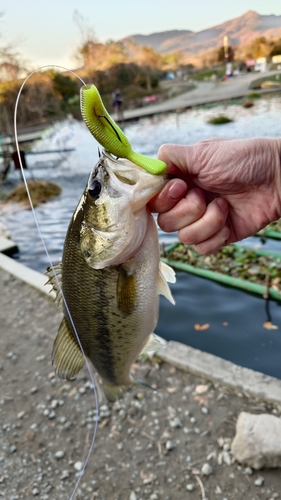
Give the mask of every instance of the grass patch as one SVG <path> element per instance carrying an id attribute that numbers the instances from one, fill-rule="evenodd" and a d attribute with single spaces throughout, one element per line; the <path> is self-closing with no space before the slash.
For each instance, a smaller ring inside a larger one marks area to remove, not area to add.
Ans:
<path id="1" fill-rule="evenodd" d="M 253 92 L 249 93 L 246 97 L 249 99 L 259 99 L 261 98 L 261 94 L 256 92 Z"/>
<path id="2" fill-rule="evenodd" d="M 40 180 L 36 180 L 34 181 L 30 181 L 27 183 L 34 206 L 36 206 L 49 200 L 61 193 L 61 188 L 57 184 Z M 29 206 L 29 202 L 24 182 L 18 186 L 8 195 L 4 197 L 4 202 L 16 202 L 23 203 Z"/>
<path id="3" fill-rule="evenodd" d="M 225 66 L 224 66 L 213 69 L 209 69 L 200 71 L 197 73 L 191 75 L 191 77 L 193 80 L 200 81 L 209 80 L 214 74 L 219 78 L 223 77 L 225 73 Z"/>
<path id="4" fill-rule="evenodd" d="M 218 116 L 210 118 L 208 121 L 208 123 L 215 125 L 219 125 L 229 123 L 233 121 L 233 120 L 228 117 L 224 115 L 218 115 Z"/>

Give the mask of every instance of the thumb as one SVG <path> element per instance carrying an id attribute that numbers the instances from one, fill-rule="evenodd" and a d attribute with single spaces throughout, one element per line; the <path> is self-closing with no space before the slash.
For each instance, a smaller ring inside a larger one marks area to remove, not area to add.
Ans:
<path id="1" fill-rule="evenodd" d="M 195 156 L 196 158 L 195 150 L 195 146 L 191 146 L 172 144 L 165 144 L 160 147 L 158 154 L 158 158 L 166 163 L 168 168 L 167 172 L 176 175 L 181 178 L 180 173 L 181 172 L 184 174 L 194 174 Z"/>

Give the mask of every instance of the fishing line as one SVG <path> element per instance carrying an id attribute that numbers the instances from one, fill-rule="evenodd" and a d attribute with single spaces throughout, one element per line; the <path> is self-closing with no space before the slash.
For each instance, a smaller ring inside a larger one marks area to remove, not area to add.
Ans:
<path id="1" fill-rule="evenodd" d="M 70 500 L 73 500 L 75 494 L 79 485 L 86 468 L 94 446 L 98 424 L 98 415 L 99 409 L 97 391 L 96 386 L 89 362 L 86 356 L 81 343 L 73 320 L 71 315 L 59 281 L 45 242 L 43 235 L 39 226 L 39 222 L 35 211 L 29 189 L 24 170 L 21 158 L 17 132 L 17 113 L 20 96 L 25 84 L 31 76 L 45 68 L 59 68 L 68 71 L 78 78 L 85 86 L 85 82 L 75 73 L 62 66 L 56 65 L 46 65 L 39 68 L 28 75 L 22 84 L 18 93 L 15 105 L 14 116 L 14 125 L 15 143 L 20 165 L 22 176 L 34 219 L 44 250 L 46 254 L 56 281 L 56 284 L 60 293 L 72 327 L 85 360 L 85 362 L 93 388 L 96 406 L 96 416 L 93 437 L 85 460 L 81 471 L 70 498 Z"/>

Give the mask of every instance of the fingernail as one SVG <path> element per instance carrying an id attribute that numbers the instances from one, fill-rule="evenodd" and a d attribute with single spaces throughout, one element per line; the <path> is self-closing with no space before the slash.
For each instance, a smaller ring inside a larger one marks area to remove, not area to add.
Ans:
<path id="1" fill-rule="evenodd" d="M 227 212 L 228 210 L 228 205 L 227 201 L 223 198 L 218 198 L 216 201 L 218 205 L 221 209 L 223 212 Z"/>
<path id="2" fill-rule="evenodd" d="M 182 198 L 185 194 L 187 190 L 187 186 L 186 185 L 184 182 L 174 182 L 170 187 L 168 191 L 168 193 L 169 197 L 176 200 L 177 199 Z"/>

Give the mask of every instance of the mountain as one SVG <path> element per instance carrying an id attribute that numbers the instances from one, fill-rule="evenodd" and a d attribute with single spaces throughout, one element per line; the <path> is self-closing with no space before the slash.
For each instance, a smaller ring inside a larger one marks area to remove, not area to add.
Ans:
<path id="1" fill-rule="evenodd" d="M 218 48 L 223 45 L 223 36 L 228 36 L 230 45 L 246 45 L 259 36 L 272 37 L 281 37 L 281 16 L 271 15 L 261 15 L 254 11 L 249 11 L 239 17 L 225 22 L 221 24 L 198 32 L 194 32 L 189 30 L 174 30 L 155 33 L 147 35 L 135 34 L 122 40 L 123 42 L 132 41 L 139 45 L 146 45 L 151 47 L 157 52 L 163 54 L 176 51 L 182 51 L 187 55 L 195 55 L 203 51 L 214 49 Z"/>

